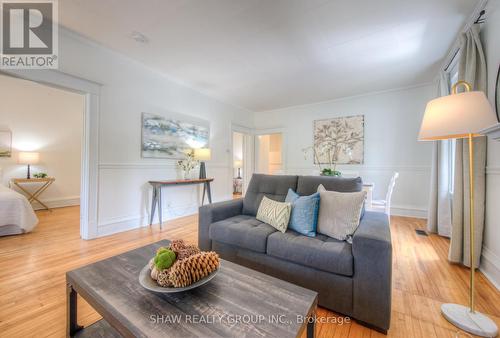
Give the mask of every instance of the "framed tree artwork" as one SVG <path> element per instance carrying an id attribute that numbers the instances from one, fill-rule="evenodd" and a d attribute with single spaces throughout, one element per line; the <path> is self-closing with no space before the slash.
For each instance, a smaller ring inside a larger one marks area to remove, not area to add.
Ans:
<path id="1" fill-rule="evenodd" d="M 314 149 L 315 153 L 314 160 L 315 164 L 362 164 L 364 160 L 364 115 L 341 117 L 314 121 Z"/>

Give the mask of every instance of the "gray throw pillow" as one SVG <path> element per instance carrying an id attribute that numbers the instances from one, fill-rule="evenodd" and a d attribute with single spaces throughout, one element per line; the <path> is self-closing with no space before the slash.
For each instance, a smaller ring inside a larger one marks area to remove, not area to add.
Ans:
<path id="1" fill-rule="evenodd" d="M 366 191 L 354 192 L 345 192 L 327 191 L 323 185 L 319 185 L 318 190 L 320 194 L 320 205 L 317 232 L 339 240 L 346 240 L 353 235 L 359 225 L 361 213 L 366 195 Z"/>

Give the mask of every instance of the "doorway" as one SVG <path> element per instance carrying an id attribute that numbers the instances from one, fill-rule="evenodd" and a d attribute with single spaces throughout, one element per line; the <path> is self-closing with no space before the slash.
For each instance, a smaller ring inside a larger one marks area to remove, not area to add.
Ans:
<path id="1" fill-rule="evenodd" d="M 253 147 L 254 143 L 253 138 L 253 134 L 251 130 L 243 127 L 233 126 L 232 133 L 232 184 L 233 198 L 240 198 L 244 196 L 253 171 L 254 157 L 254 151 Z"/>
<path id="2" fill-rule="evenodd" d="M 10 76 L 0 74 L 0 91 L 5 94 L 0 103 L 0 114 L 2 118 L 0 129 L 10 135 L 10 153 L 0 157 L 0 165 L 3 169 L 0 178 L 0 185 L 10 188 L 6 192 L 29 203 L 23 203 L 26 209 L 15 211 L 20 221 L 14 224 L 24 231 L 38 231 L 37 226 L 33 228 L 23 221 L 21 215 L 33 214 L 30 209 L 38 210 L 38 216 L 49 217 L 53 208 L 72 207 L 76 214 L 80 205 L 81 183 L 83 122 L 85 106 L 85 97 L 81 94 Z"/>
<path id="3" fill-rule="evenodd" d="M 274 133 L 263 134 L 257 135 L 255 140 L 256 164 L 256 172 L 260 173 L 273 175 L 284 174 L 283 157 L 283 134 L 279 131 Z"/>
<path id="4" fill-rule="evenodd" d="M 98 237 L 97 224 L 98 177 L 99 103 L 100 89 L 101 85 L 96 83 L 55 70 L 24 71 L 20 70 L 1 70 L 0 74 L 31 81 L 40 84 L 80 94 L 84 96 L 84 107 L 81 152 L 81 170 L 80 193 L 80 235 L 82 239 L 90 239 Z"/>

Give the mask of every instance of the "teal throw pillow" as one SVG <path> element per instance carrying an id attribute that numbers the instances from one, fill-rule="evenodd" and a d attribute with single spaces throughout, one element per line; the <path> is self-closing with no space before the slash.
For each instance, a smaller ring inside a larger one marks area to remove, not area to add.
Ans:
<path id="1" fill-rule="evenodd" d="M 315 193 L 308 196 L 301 196 L 299 195 L 291 189 L 289 188 L 285 201 L 292 204 L 291 214 L 288 228 L 309 237 L 315 237 L 316 233 L 320 200 L 320 193 Z"/>

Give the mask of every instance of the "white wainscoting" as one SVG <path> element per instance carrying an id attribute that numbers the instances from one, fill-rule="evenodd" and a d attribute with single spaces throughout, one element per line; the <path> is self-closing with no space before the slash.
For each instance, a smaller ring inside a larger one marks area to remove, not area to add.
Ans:
<path id="1" fill-rule="evenodd" d="M 500 257 L 493 253 L 487 246 L 483 246 L 482 250 L 480 270 L 495 287 L 500 291 Z"/>
<path id="2" fill-rule="evenodd" d="M 500 209 L 497 207 L 500 199 L 500 166 L 488 166 L 486 169 L 487 181 L 486 190 L 486 222 L 483 243 L 483 249 L 481 259 L 481 264 L 480 269 L 489 280 L 500 290 Z"/>
<path id="3" fill-rule="evenodd" d="M 430 175 L 430 166 L 417 166 L 395 165 L 380 166 L 374 165 L 340 165 L 336 168 L 342 172 L 359 174 L 365 182 L 375 183 L 374 194 L 374 199 L 385 199 L 385 196 L 389 182 L 394 172 L 399 172 L 400 175 L 398 179 L 393 194 L 392 201 L 391 214 L 396 215 L 410 217 L 427 218 L 427 205 L 430 183 L 429 179 Z M 297 166 L 289 165 L 287 168 L 287 174 L 310 175 L 317 174 L 319 171 L 316 166 Z"/>
<path id="4" fill-rule="evenodd" d="M 99 202 L 99 212 L 98 237 L 143 226 L 148 226 L 151 204 L 152 190 L 148 180 L 175 179 L 181 176 L 174 161 L 170 161 L 166 163 L 104 163 L 99 165 L 99 187 L 101 192 Z M 163 188 L 162 195 L 163 221 L 174 219 L 196 213 L 201 203 L 201 193 L 202 185 L 183 186 Z M 211 186 L 213 202 L 231 199 L 232 188 L 227 179 L 231 173 L 231 169 L 228 164 L 207 162 L 207 172 L 209 177 L 214 177 L 214 181 Z M 153 223 L 158 223 L 158 214 L 157 212 Z M 197 170 L 193 170 L 193 176 L 197 176 Z"/>
<path id="5" fill-rule="evenodd" d="M 50 208 L 58 208 L 72 206 L 76 206 L 80 205 L 80 196 L 78 195 L 76 196 L 69 196 L 56 198 L 46 199 L 40 198 L 40 200 Z M 34 210 L 41 210 L 45 209 L 41 206 L 35 201 L 32 205 L 33 205 Z"/>

